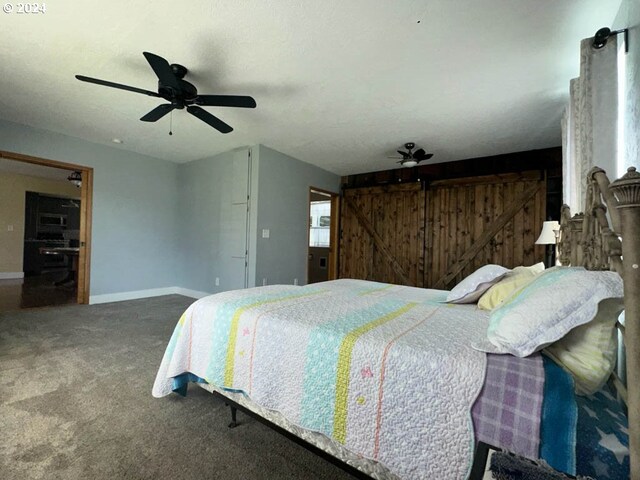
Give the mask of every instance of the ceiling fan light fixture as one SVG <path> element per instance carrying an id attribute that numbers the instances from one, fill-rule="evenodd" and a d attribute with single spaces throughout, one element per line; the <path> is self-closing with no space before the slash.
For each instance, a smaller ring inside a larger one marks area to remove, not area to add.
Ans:
<path id="1" fill-rule="evenodd" d="M 69 181 L 77 187 L 80 188 L 82 185 L 82 177 L 81 172 L 77 171 L 72 172 L 67 178 L 68 182 Z"/>
<path id="2" fill-rule="evenodd" d="M 419 163 L 414 159 L 405 159 L 407 160 L 403 160 L 400 162 L 402 166 L 407 168 L 414 167 Z"/>
<path id="3" fill-rule="evenodd" d="M 397 153 L 401 156 L 391 156 L 387 158 L 396 159 L 398 164 L 402 167 L 409 168 L 417 166 L 421 161 L 428 160 L 433 157 L 433 153 L 426 153 L 423 148 L 419 148 L 414 151 L 416 144 L 412 142 L 408 142 L 404 144 L 406 151 L 401 150 L 397 150 Z"/>

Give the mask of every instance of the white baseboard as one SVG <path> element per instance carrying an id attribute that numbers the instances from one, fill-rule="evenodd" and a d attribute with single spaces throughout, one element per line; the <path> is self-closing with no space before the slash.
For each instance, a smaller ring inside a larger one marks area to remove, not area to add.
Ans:
<path id="1" fill-rule="evenodd" d="M 176 287 L 168 287 L 164 288 L 161 288 L 133 291 L 115 293 L 111 294 L 91 295 L 89 303 L 92 304 L 97 304 L 115 302 L 130 300 L 153 297 L 174 294 Z"/>
<path id="2" fill-rule="evenodd" d="M 197 291 L 174 286 L 175 287 L 168 287 L 135 291 L 121 292 L 111 294 L 91 295 L 90 297 L 89 304 L 98 304 L 116 302 L 175 294 L 177 294 L 198 299 L 210 295 L 210 293 Z"/>
<path id="3" fill-rule="evenodd" d="M 24 272 L 0 272 L 0 280 L 5 279 L 20 279 L 24 278 Z"/>
<path id="4" fill-rule="evenodd" d="M 175 288 L 175 292 L 173 293 L 193 298 L 198 299 L 202 298 L 206 296 L 212 295 L 212 293 L 187 289 L 180 287 L 173 287 Z"/>

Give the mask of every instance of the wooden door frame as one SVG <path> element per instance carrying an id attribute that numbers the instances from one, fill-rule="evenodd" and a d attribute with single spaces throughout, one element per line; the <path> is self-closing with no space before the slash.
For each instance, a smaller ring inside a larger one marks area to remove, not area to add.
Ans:
<path id="1" fill-rule="evenodd" d="M 330 222 L 330 242 L 328 264 L 328 280 L 334 280 L 338 278 L 338 262 L 339 222 L 340 194 L 338 193 L 310 186 L 308 193 L 307 207 L 309 208 L 311 201 L 312 192 L 316 192 L 330 196 L 331 205 Z M 306 275 L 307 284 L 309 280 L 309 256 L 310 224 L 307 227 L 307 246 Z"/>
<path id="2" fill-rule="evenodd" d="M 80 221 L 80 232 L 79 236 L 80 248 L 78 263 L 77 303 L 82 304 L 88 304 L 90 296 L 90 270 L 91 248 L 92 211 L 93 189 L 93 168 L 82 165 L 26 155 L 13 152 L 5 151 L 0 150 L 0 158 L 50 167 L 68 170 L 79 171 L 82 175 Z"/>

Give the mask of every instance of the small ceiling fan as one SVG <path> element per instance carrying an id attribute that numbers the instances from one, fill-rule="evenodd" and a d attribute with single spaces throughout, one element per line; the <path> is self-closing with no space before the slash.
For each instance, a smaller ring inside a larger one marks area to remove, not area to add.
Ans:
<path id="1" fill-rule="evenodd" d="M 430 159 L 434 155 L 431 153 L 426 153 L 424 149 L 420 148 L 414 152 L 413 151 L 416 145 L 412 142 L 408 142 L 403 145 L 407 149 L 406 153 L 405 151 L 397 150 L 397 153 L 401 155 L 400 157 L 396 156 L 390 156 L 387 158 L 395 159 L 399 159 L 398 163 L 404 167 L 413 167 L 417 165 L 421 161 Z"/>
<path id="2" fill-rule="evenodd" d="M 224 134 L 231 132 L 234 128 L 200 107 L 205 106 L 251 108 L 256 108 L 256 101 L 250 96 L 216 95 L 200 95 L 194 85 L 184 80 L 184 78 L 188 71 L 184 66 L 177 64 L 170 64 L 163 58 L 150 52 L 142 52 L 158 78 L 158 93 L 151 91 L 107 81 L 80 75 L 75 76 L 78 80 L 105 86 L 134 92 L 164 99 L 170 103 L 161 104 L 142 117 L 140 121 L 154 122 L 176 109 L 182 109 L 186 108 L 189 113 Z"/>

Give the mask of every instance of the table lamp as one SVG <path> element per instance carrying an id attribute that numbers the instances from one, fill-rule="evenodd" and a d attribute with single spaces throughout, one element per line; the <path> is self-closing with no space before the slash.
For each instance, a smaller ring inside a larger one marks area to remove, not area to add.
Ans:
<path id="1" fill-rule="evenodd" d="M 540 235 L 534 244 L 538 244 L 547 245 L 546 250 L 545 267 L 549 268 L 554 265 L 555 255 L 555 246 L 557 242 L 558 233 L 560 228 L 560 225 L 558 221 L 549 220 L 543 222 L 543 227 Z"/>

